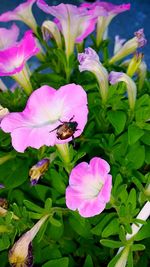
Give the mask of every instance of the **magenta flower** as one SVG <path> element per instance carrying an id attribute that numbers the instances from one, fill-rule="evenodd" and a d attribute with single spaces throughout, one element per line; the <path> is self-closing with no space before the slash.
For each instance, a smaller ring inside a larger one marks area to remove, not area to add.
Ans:
<path id="1" fill-rule="evenodd" d="M 27 60 L 39 52 L 39 48 L 37 46 L 36 41 L 31 30 L 28 30 L 21 41 L 15 44 L 11 47 L 2 51 L 0 51 L 0 76 L 11 76 L 23 87 L 27 94 L 30 94 L 32 90 L 32 87 L 29 80 L 29 76 L 27 68 L 25 66 Z"/>
<path id="2" fill-rule="evenodd" d="M 19 34 L 19 28 L 14 24 L 13 24 L 10 29 L 2 28 L 0 28 L 0 51 L 8 48 L 15 44 L 18 38 Z"/>
<path id="3" fill-rule="evenodd" d="M 96 2 L 91 4 L 89 3 L 84 3 L 80 6 L 83 8 L 86 8 L 90 10 L 91 12 L 91 14 L 97 14 L 97 34 L 96 39 L 98 47 L 99 46 L 103 38 L 105 32 L 112 19 L 117 15 L 121 13 L 130 9 L 130 4 L 115 5 L 111 3 L 106 2 L 96 1 Z M 105 13 L 104 12 L 105 16 L 101 14 L 102 10 L 103 9 Z"/>
<path id="4" fill-rule="evenodd" d="M 71 172 L 69 180 L 69 185 L 66 190 L 66 204 L 69 209 L 74 210 L 78 210 L 80 215 L 84 217 L 91 217 L 97 215 L 103 211 L 105 207 L 107 202 L 109 202 L 111 193 L 112 183 L 112 176 L 109 174 L 110 168 L 109 164 L 104 160 L 95 156 L 89 163 L 83 162 L 77 165 Z"/>
<path id="5" fill-rule="evenodd" d="M 44 145 L 50 146 L 54 146 L 56 144 L 62 144 L 67 143 L 72 140 L 72 136 L 77 137 L 81 134 L 84 128 L 87 121 L 87 116 L 88 112 L 87 105 L 87 97 L 85 92 L 81 86 L 74 84 L 69 84 L 64 86 L 63 86 L 58 90 L 53 89 L 53 88 L 46 85 L 38 89 L 32 93 L 27 102 L 27 104 L 23 112 L 16 112 L 8 114 L 1 122 L 1 127 L 4 132 L 11 133 L 12 140 L 12 144 L 15 149 L 20 152 L 24 152 L 27 147 L 39 148 Z M 69 121 L 76 122 L 72 126 L 76 126 L 73 133 L 70 137 L 62 139 L 58 137 L 58 132 L 61 132 L 62 135 L 69 131 L 64 124 L 64 122 L 70 122 Z M 63 129 L 58 129 L 63 125 L 64 125 Z"/>
<path id="6" fill-rule="evenodd" d="M 37 0 L 37 5 L 45 12 L 52 15 L 58 19 L 57 24 L 61 30 L 64 37 L 67 59 L 73 53 L 74 47 L 75 42 L 82 42 L 85 37 L 86 37 L 94 30 L 96 21 L 94 16 L 93 15 L 89 15 L 89 13 L 86 9 L 78 8 L 77 6 L 69 4 L 60 4 L 56 6 L 49 6 L 42 0 Z"/>
<path id="7" fill-rule="evenodd" d="M 27 0 L 27 1 L 21 4 L 13 10 L 11 11 L 6 12 L 0 15 L 0 22 L 8 22 L 13 20 L 17 20 L 22 21 L 26 24 L 36 33 L 37 33 L 37 25 L 34 17 L 32 13 L 32 5 L 38 0 Z"/>

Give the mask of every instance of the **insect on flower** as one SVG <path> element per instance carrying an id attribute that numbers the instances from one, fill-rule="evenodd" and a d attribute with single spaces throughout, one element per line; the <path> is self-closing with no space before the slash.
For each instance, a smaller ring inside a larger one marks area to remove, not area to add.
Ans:
<path id="1" fill-rule="evenodd" d="M 74 139 L 74 134 L 78 129 L 77 130 L 78 123 L 76 121 L 72 121 L 74 117 L 74 116 L 67 122 L 68 121 L 64 121 L 58 120 L 63 124 L 61 124 L 57 127 L 51 131 L 49 132 L 52 132 L 56 130 L 57 130 L 56 135 L 58 139 L 63 140 L 67 139 L 71 137 L 72 137 L 73 141 Z"/>

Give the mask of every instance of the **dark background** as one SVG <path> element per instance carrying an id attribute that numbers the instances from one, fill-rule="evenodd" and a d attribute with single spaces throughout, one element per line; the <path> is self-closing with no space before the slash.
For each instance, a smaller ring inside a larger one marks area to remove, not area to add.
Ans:
<path id="1" fill-rule="evenodd" d="M 109 36 L 112 42 L 114 41 L 114 36 L 118 34 L 120 37 L 125 38 L 127 39 L 132 38 L 134 32 L 141 28 L 144 28 L 146 39 L 147 37 L 147 45 L 142 49 L 142 53 L 143 51 L 145 55 L 145 60 L 149 67 L 150 67 L 150 47 L 149 43 L 150 37 L 150 0 L 128 0 L 130 1 L 124 0 L 125 1 L 117 0 L 108 1 L 106 2 L 111 2 L 115 4 L 131 3 L 131 10 L 118 15 L 113 20 L 110 25 L 109 30 Z M 0 0 L 0 13 L 13 9 L 19 4 L 23 3 L 25 1 L 17 0 Z M 42 12 L 34 3 L 33 8 L 33 12 L 35 16 L 38 23 L 39 24 L 41 24 L 43 20 L 50 18 L 47 13 Z M 62 0 L 47 0 L 48 5 L 56 5 L 62 2 L 63 3 L 75 4 L 78 5 L 85 1 L 79 0 L 75 1 L 75 0 L 68 1 Z M 28 28 L 22 23 L 15 22 L 21 27 L 22 31 L 22 32 Z M 0 27 L 4 26 L 5 25 L 2 23 L 0 23 Z M 6 25 L 10 25 L 13 23 L 7 23 Z"/>

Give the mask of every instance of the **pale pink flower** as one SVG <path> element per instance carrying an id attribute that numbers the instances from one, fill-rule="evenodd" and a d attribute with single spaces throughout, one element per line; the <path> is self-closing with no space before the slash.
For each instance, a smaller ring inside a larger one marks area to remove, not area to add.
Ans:
<path id="1" fill-rule="evenodd" d="M 112 176 L 109 174 L 110 168 L 109 164 L 104 160 L 98 157 L 94 157 L 89 164 L 85 162 L 80 163 L 72 169 L 69 180 L 69 185 L 66 190 L 66 204 L 69 209 L 74 210 L 78 210 L 80 215 L 84 217 L 91 217 L 97 215 L 103 211 L 106 205 L 110 200 L 112 184 Z"/>
<path id="2" fill-rule="evenodd" d="M 66 122 L 75 122 L 75 130 L 73 136 L 78 137 L 82 133 L 84 128 L 87 121 L 87 116 L 88 112 L 87 105 L 87 96 L 85 92 L 81 86 L 74 84 L 69 84 L 61 87 L 59 90 L 55 90 L 55 89 L 46 85 L 34 91 L 29 98 L 26 106 L 23 112 L 16 112 L 8 114 L 1 122 L 1 127 L 4 132 L 11 133 L 12 140 L 12 144 L 15 149 L 20 152 L 24 152 L 27 147 L 39 148 L 44 145 L 50 146 L 54 146 L 56 144 L 62 144 L 67 143 L 72 140 L 72 136 L 63 140 L 59 138 L 58 133 L 58 127 Z"/>
<path id="3" fill-rule="evenodd" d="M 2 28 L 0 28 L 0 51 L 3 50 L 4 50 L 10 47 L 16 43 L 19 35 L 19 28 L 15 25 L 17 24 L 13 24 L 10 29 Z"/>
<path id="4" fill-rule="evenodd" d="M 111 3 L 105 2 L 97 1 L 94 3 L 85 3 L 81 4 L 82 9 L 83 8 L 86 8 L 90 10 L 92 15 L 93 14 L 96 15 L 97 13 L 97 34 L 96 39 L 98 47 L 99 46 L 103 38 L 105 32 L 112 19 L 117 15 L 121 13 L 130 9 L 130 4 L 127 4 L 115 5 Z M 105 13 L 104 14 L 106 15 L 102 15 L 101 12 L 102 8 L 103 9 Z"/>
<path id="5" fill-rule="evenodd" d="M 107 68 L 104 68 L 101 62 L 100 62 L 98 54 L 93 49 L 89 47 L 90 48 L 86 48 L 84 53 L 79 53 L 78 56 L 78 60 L 80 64 L 79 67 L 80 72 L 87 71 L 88 71 L 92 72 L 95 76 L 98 82 L 100 94 L 101 94 L 102 100 L 105 103 L 107 99 L 108 95 L 108 73 L 106 69 Z"/>
<path id="6" fill-rule="evenodd" d="M 6 12 L 0 15 L 0 22 L 6 22 L 14 20 L 16 20 L 22 21 L 26 24 L 36 33 L 37 33 L 37 25 L 34 17 L 32 13 L 32 5 L 38 0 L 27 0 L 26 2 L 22 3 L 15 8 L 14 10 Z"/>
<path id="7" fill-rule="evenodd" d="M 33 35 L 33 33 L 31 30 L 27 30 L 25 34 L 21 41 L 14 44 L 13 46 L 1 51 L 0 52 L 0 76 L 11 76 L 23 87 L 27 94 L 30 94 L 32 90 L 32 87 L 29 80 L 29 74 L 27 69 L 25 65 L 28 59 L 29 59 L 34 55 L 35 55 L 39 52 L 39 48 L 37 46 L 36 40 Z"/>
<path id="8" fill-rule="evenodd" d="M 95 16 L 91 15 L 89 15 L 89 13 L 84 7 L 83 9 L 71 4 L 60 4 L 56 6 L 49 6 L 42 0 L 37 0 L 37 5 L 45 12 L 52 15 L 58 19 L 56 21 L 58 26 L 61 30 L 64 37 L 67 59 L 73 53 L 74 47 L 75 42 L 82 42 L 84 38 L 88 36 L 95 28 L 95 22 L 96 24 Z"/>

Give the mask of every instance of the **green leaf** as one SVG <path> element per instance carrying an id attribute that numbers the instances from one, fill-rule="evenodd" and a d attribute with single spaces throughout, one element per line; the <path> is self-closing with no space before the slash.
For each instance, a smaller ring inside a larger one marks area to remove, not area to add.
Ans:
<path id="1" fill-rule="evenodd" d="M 133 188 L 132 188 L 129 194 L 128 198 L 127 203 L 131 203 L 132 204 L 132 208 L 135 209 L 136 207 L 136 190 Z"/>
<path id="2" fill-rule="evenodd" d="M 126 120 L 126 114 L 122 111 L 109 111 L 108 114 L 108 119 L 112 125 L 115 129 L 116 133 L 119 134 L 122 132 L 125 126 Z"/>
<path id="3" fill-rule="evenodd" d="M 85 238 L 89 238 L 91 236 L 90 227 L 91 229 L 90 224 L 85 218 L 81 217 L 78 213 L 74 212 L 72 212 L 69 217 L 69 221 L 71 226 L 76 233 L 81 236 Z"/>
<path id="4" fill-rule="evenodd" d="M 135 169 L 140 169 L 138 168 L 142 167 L 143 164 L 145 159 L 145 147 L 139 144 L 140 143 L 135 143 L 137 144 L 132 144 L 134 145 L 130 146 L 129 151 L 126 157 L 126 159 L 127 161 L 132 163 L 132 168 Z"/>
<path id="5" fill-rule="evenodd" d="M 118 241 L 115 241 L 107 239 L 101 239 L 100 242 L 101 244 L 107 247 L 112 248 L 121 248 L 119 247 L 123 246 L 122 242 Z"/>
<path id="6" fill-rule="evenodd" d="M 140 251 L 145 250 L 145 246 L 142 244 L 134 244 L 131 249 L 133 251 Z"/>
<path id="7" fill-rule="evenodd" d="M 44 207 L 45 211 L 49 213 L 51 210 L 52 204 L 52 200 L 53 199 L 50 198 L 46 199 L 45 206 Z"/>
<path id="8" fill-rule="evenodd" d="M 102 237 L 106 238 L 112 235 L 118 234 L 119 230 L 119 224 L 118 219 L 114 218 L 105 228 L 102 233 Z"/>
<path id="9" fill-rule="evenodd" d="M 50 174 L 49 174 L 51 178 L 51 183 L 54 189 L 55 187 L 56 191 L 60 193 L 60 194 L 64 194 L 66 189 L 66 186 L 63 180 L 63 178 L 56 170 L 52 169 L 50 170 Z"/>
<path id="10" fill-rule="evenodd" d="M 10 160 L 1 165 L 0 166 L 0 172 L 1 176 L 0 179 L 0 183 L 3 183 L 7 189 L 11 189 L 19 186 L 25 182 L 28 178 L 29 165 L 28 160 L 24 159 L 17 159 Z"/>
<path id="11" fill-rule="evenodd" d="M 93 258 L 89 255 L 88 255 L 85 260 L 83 267 L 94 267 L 92 259 Z"/>
<path id="12" fill-rule="evenodd" d="M 51 260 L 46 263 L 41 266 L 43 267 L 68 267 L 69 263 L 69 259 L 66 257 L 59 259 Z"/>
<path id="13" fill-rule="evenodd" d="M 133 124 L 131 125 L 129 125 L 128 130 L 128 141 L 129 145 L 131 145 L 135 143 L 144 135 L 144 131 L 137 126 L 138 125 Z"/>
<path id="14" fill-rule="evenodd" d="M 147 221 L 147 224 L 143 225 L 141 229 L 139 231 L 135 236 L 134 239 L 137 241 L 144 240 L 142 239 L 149 238 L 150 236 L 150 221 Z"/>
<path id="15" fill-rule="evenodd" d="M 116 216 L 116 213 L 111 213 L 109 214 L 105 214 L 105 216 L 103 216 L 103 217 L 100 221 L 95 227 L 91 229 L 91 233 L 99 236 L 99 234 L 100 236 L 105 226 L 109 224 L 108 223 Z"/>
<path id="16" fill-rule="evenodd" d="M 62 225 L 62 223 L 58 220 L 54 219 L 56 218 L 50 217 L 49 221 L 50 221 L 51 224 L 57 227 L 61 227 Z"/>
<path id="17" fill-rule="evenodd" d="M 34 211 L 38 213 L 41 213 L 41 215 L 44 211 L 45 210 L 32 202 L 27 200 L 24 200 L 23 202 L 26 207 L 30 210 Z"/>

